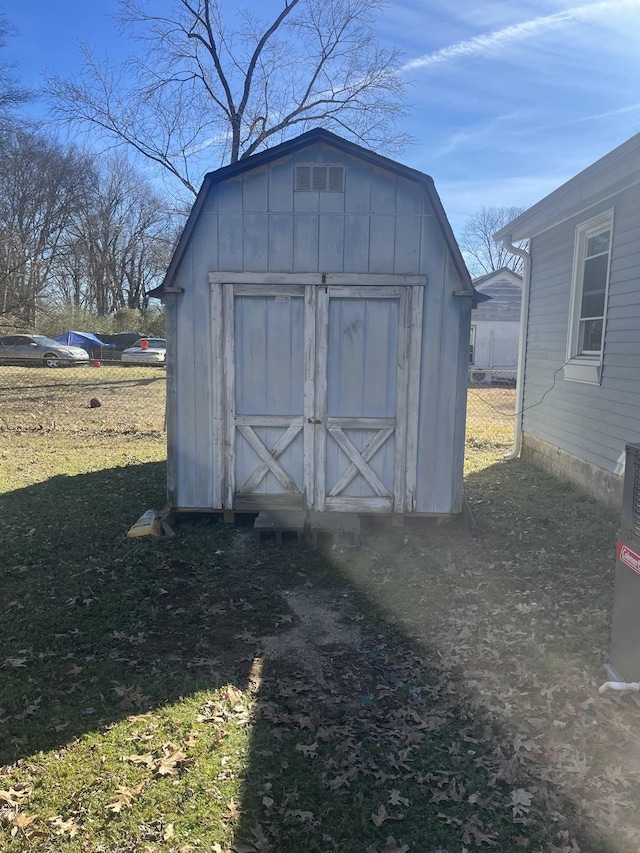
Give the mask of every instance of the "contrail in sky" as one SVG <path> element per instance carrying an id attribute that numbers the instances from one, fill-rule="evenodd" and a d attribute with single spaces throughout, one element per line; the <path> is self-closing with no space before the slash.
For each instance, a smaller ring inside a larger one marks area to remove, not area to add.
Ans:
<path id="1" fill-rule="evenodd" d="M 500 48 L 516 42 L 527 40 L 545 31 L 560 25 L 586 19 L 598 13 L 620 6 L 640 6 L 640 0 L 605 0 L 597 3 L 580 5 L 554 14 L 543 16 L 454 44 L 437 51 L 409 61 L 402 66 L 403 71 L 422 69 L 462 57 L 480 56 L 493 53 Z"/>

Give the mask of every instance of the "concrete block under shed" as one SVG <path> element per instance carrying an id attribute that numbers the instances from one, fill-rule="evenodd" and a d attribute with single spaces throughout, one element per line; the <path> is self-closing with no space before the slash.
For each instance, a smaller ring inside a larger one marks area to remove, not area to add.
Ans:
<path id="1" fill-rule="evenodd" d="M 254 532 L 257 540 L 261 542 L 273 539 L 278 546 L 287 540 L 300 541 L 304 534 L 306 517 L 304 511 L 288 511 L 284 512 L 270 511 L 261 511 L 256 518 L 254 524 Z"/>
<path id="2" fill-rule="evenodd" d="M 357 513 L 337 513 L 311 512 L 309 518 L 309 528 L 311 536 L 315 544 L 326 544 L 326 543 L 356 547 L 360 542 L 360 519 Z"/>

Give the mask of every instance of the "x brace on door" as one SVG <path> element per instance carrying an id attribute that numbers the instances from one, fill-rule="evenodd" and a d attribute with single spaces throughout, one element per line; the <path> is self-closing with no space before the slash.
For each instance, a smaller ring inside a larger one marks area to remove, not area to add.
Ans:
<path id="1" fill-rule="evenodd" d="M 240 490 L 240 493 L 249 494 L 255 491 L 259 484 L 270 470 L 287 492 L 294 494 L 301 494 L 301 489 L 277 461 L 284 452 L 303 429 L 303 418 L 297 418 L 278 439 L 269 451 L 251 426 L 238 424 L 237 429 L 262 461 L 245 482 Z"/>
<path id="2" fill-rule="evenodd" d="M 368 463 L 383 445 L 390 436 L 394 434 L 395 428 L 380 429 L 371 439 L 362 451 L 358 451 L 340 427 L 328 424 L 328 432 L 334 439 L 351 461 L 350 465 L 328 493 L 328 497 L 338 497 L 359 472 L 378 497 L 389 497 L 390 493 L 388 489 L 368 464 Z"/>

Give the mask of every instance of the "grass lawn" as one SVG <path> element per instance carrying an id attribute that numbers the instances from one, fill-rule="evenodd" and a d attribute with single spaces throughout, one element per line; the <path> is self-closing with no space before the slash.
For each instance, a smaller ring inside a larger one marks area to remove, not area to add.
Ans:
<path id="1" fill-rule="evenodd" d="M 359 549 L 259 545 L 248 522 L 229 526 L 209 516 L 183 520 L 177 538 L 126 538 L 127 529 L 147 509 L 164 505 L 164 446 L 161 432 L 135 425 L 114 405 L 92 410 L 60 397 L 54 406 L 68 407 L 68 422 L 26 423 L 19 422 L 0 429 L 0 569 L 2 579 L 0 681 L 0 851 L 221 853 L 327 853 L 461 853 L 482 850 L 504 853 L 630 853 L 640 846 L 638 708 L 627 696 L 598 694 L 608 650 L 617 517 L 521 462 L 500 462 L 511 437 L 479 430 L 468 457 L 467 491 L 480 531 L 473 539 L 456 523 L 408 525 L 402 530 L 370 526 Z M 60 382 L 55 371 L 31 370 L 28 382 Z"/>

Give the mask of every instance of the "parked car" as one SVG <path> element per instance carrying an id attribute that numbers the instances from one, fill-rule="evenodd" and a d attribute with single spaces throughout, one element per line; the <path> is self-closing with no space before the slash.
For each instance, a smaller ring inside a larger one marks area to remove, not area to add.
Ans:
<path id="1" fill-rule="evenodd" d="M 67 365 L 89 364 L 89 353 L 84 349 L 76 346 L 66 345 L 41 335 L 16 334 L 0 337 L 0 364 L 12 364 L 39 365 L 51 368 Z"/>
<path id="2" fill-rule="evenodd" d="M 158 338 L 139 339 L 132 347 L 125 349 L 122 353 L 121 362 L 126 365 L 133 365 L 166 366 L 166 340 Z"/>

